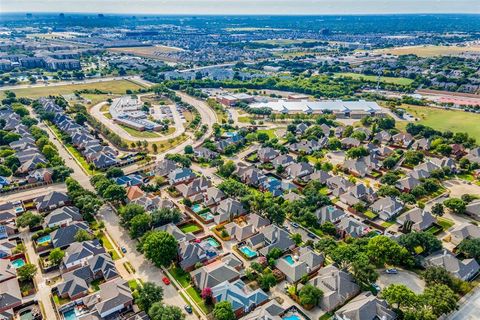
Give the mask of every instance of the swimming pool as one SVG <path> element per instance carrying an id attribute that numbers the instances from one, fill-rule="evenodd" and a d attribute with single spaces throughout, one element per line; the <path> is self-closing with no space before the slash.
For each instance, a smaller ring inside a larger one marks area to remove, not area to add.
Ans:
<path id="1" fill-rule="evenodd" d="M 213 214 L 210 213 L 210 212 L 206 212 L 199 215 L 200 216 L 206 221 L 211 220 L 214 218 Z"/>
<path id="2" fill-rule="evenodd" d="M 215 239 L 211 237 L 209 237 L 203 240 L 205 241 L 211 245 L 212 247 L 216 248 L 220 247 L 220 243 Z"/>
<path id="3" fill-rule="evenodd" d="M 292 256 L 290 255 L 288 255 L 282 258 L 288 263 L 288 264 L 293 265 L 295 262 Z"/>
<path id="4" fill-rule="evenodd" d="M 248 246 L 242 246 L 244 247 L 240 247 L 239 249 L 246 257 L 251 258 L 255 257 L 257 256 L 257 252 L 253 250 Z"/>
<path id="5" fill-rule="evenodd" d="M 77 315 L 76 314 L 75 309 L 71 309 L 63 313 L 63 316 L 65 320 L 75 320 L 77 319 Z"/>
<path id="6" fill-rule="evenodd" d="M 193 212 L 197 213 L 201 211 L 202 210 L 202 206 L 199 204 L 193 204 L 191 208 Z"/>
<path id="7" fill-rule="evenodd" d="M 287 320 L 301 320 L 303 319 L 299 316 L 295 314 L 293 314 L 288 316 L 282 317 L 282 319 Z"/>
<path id="8" fill-rule="evenodd" d="M 21 258 L 14 260 L 10 263 L 15 267 L 13 268 L 16 268 L 17 269 L 25 265 L 25 260 Z"/>
<path id="9" fill-rule="evenodd" d="M 37 239 L 37 244 L 42 244 L 47 243 L 51 241 L 51 237 L 50 235 L 46 235 L 44 236 L 43 236 Z"/>

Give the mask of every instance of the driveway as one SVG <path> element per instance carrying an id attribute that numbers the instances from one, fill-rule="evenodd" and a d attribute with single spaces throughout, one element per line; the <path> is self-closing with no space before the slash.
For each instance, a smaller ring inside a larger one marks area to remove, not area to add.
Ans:
<path id="1" fill-rule="evenodd" d="M 480 186 L 474 183 L 469 184 L 467 181 L 460 179 L 451 179 L 453 180 L 448 180 L 443 182 L 443 184 L 450 192 L 450 196 L 456 198 L 460 198 L 462 195 L 467 194 L 471 194 L 475 195 L 480 196 Z"/>
<path id="2" fill-rule="evenodd" d="M 400 269 L 397 269 L 399 274 L 388 274 L 383 270 L 377 270 L 379 277 L 376 283 L 383 289 L 391 284 L 403 284 L 412 290 L 416 293 L 422 293 L 425 287 L 425 283 L 418 275 L 413 272 Z"/>

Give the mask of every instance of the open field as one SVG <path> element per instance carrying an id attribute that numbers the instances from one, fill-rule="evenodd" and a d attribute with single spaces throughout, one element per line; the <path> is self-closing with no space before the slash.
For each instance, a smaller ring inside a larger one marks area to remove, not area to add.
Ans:
<path id="1" fill-rule="evenodd" d="M 166 53 L 182 51 L 182 49 L 174 47 L 162 46 L 151 46 L 147 47 L 125 47 L 113 48 L 107 49 L 112 52 L 129 54 L 137 56 L 155 59 L 162 59 L 166 60 L 166 58 L 160 55 Z"/>
<path id="2" fill-rule="evenodd" d="M 397 78 L 398 77 L 385 77 L 381 76 L 380 78 L 380 82 L 387 83 L 402 85 L 408 85 L 412 83 L 414 81 L 411 79 L 401 77 Z M 335 76 L 343 77 L 347 77 L 355 79 L 364 79 L 368 81 L 377 81 L 377 76 L 370 75 L 366 75 L 354 73 L 335 73 Z"/>
<path id="3" fill-rule="evenodd" d="M 458 55 L 462 53 L 469 53 L 476 52 L 480 54 L 480 45 L 473 45 L 471 46 L 462 47 L 452 46 L 416 46 L 402 47 L 374 50 L 375 53 L 387 54 L 402 55 L 414 54 L 421 57 L 429 57 L 443 55 Z"/>
<path id="4" fill-rule="evenodd" d="M 119 127 L 120 127 L 132 136 L 134 137 L 143 138 L 155 138 L 159 137 L 159 134 L 155 133 L 157 132 L 147 131 L 140 131 L 123 125 L 119 125 Z"/>
<path id="5" fill-rule="evenodd" d="M 416 118 L 419 119 L 418 123 L 431 127 L 435 129 L 444 131 L 449 130 L 453 132 L 466 132 L 478 141 L 480 141 L 480 114 L 476 114 L 457 110 L 448 110 L 436 108 L 416 106 L 406 105 L 401 106 Z M 398 127 L 401 129 L 406 126 L 406 122 L 398 122 Z"/>
<path id="6" fill-rule="evenodd" d="M 113 80 L 109 81 L 104 81 L 92 83 L 76 84 L 71 84 L 65 85 L 25 88 L 11 90 L 19 97 L 39 98 L 44 96 L 70 94 L 80 90 L 94 90 L 96 89 L 114 94 L 125 94 L 127 90 L 137 90 L 143 87 L 131 81 L 125 80 Z M 104 94 L 99 95 L 91 94 L 85 94 L 84 97 L 93 101 L 97 96 L 101 96 L 102 99 L 108 96 Z M 4 96 L 4 91 L 0 91 L 1 98 Z"/>

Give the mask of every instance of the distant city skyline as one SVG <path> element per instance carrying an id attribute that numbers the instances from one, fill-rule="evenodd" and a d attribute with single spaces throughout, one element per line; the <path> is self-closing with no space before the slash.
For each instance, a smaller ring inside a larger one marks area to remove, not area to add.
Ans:
<path id="1" fill-rule="evenodd" d="M 212 14 L 216 15 L 227 14 L 253 14 L 257 15 L 266 14 L 284 15 L 289 14 L 315 15 L 328 14 L 360 14 L 425 13 L 472 13 L 480 14 L 480 0 L 461 0 L 457 1 L 445 0 L 317 0 L 174 0 L 39 0 L 5 0 L 0 3 L 0 12 L 36 12 L 103 13 L 138 14 L 177 14 L 200 15 Z"/>

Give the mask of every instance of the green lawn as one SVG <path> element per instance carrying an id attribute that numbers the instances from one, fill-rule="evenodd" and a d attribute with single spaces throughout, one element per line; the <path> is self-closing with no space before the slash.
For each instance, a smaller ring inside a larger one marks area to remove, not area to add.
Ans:
<path id="1" fill-rule="evenodd" d="M 88 163 L 80 152 L 70 144 L 67 144 L 65 145 L 68 150 L 75 158 L 80 164 L 87 173 L 87 174 L 91 175 L 95 174 L 96 171 L 91 169 L 90 168 Z"/>
<path id="2" fill-rule="evenodd" d="M 467 112 L 455 110 L 448 110 L 436 108 L 418 106 L 402 105 L 401 107 L 405 109 L 420 121 L 416 122 L 425 125 L 437 130 L 457 132 L 466 132 L 478 141 L 480 141 L 480 114 L 469 113 Z M 406 122 L 399 122 L 399 128 L 405 127 Z"/>
<path id="3" fill-rule="evenodd" d="M 247 116 L 239 116 L 238 119 L 239 122 L 242 123 L 251 123 L 251 122 L 253 119 L 251 117 Z"/>
<path id="4" fill-rule="evenodd" d="M 203 300 L 198 292 L 192 287 L 190 287 L 186 289 L 187 294 L 193 299 L 202 310 L 205 314 L 209 314 L 211 311 L 211 306 L 210 308 L 206 306 Z"/>
<path id="5" fill-rule="evenodd" d="M 382 221 L 381 226 L 387 228 L 394 224 L 396 222 L 394 221 L 386 221 L 384 222 L 383 223 Z"/>
<path id="6" fill-rule="evenodd" d="M 189 286 L 190 284 L 190 275 L 182 269 L 179 267 L 175 267 L 177 266 L 173 267 L 172 267 L 168 270 L 171 276 L 180 283 L 181 286 L 185 288 Z"/>
<path id="7" fill-rule="evenodd" d="M 442 217 L 438 217 L 437 219 L 437 223 L 444 229 L 442 230 L 446 230 L 448 229 L 454 225 L 454 222 L 452 220 Z"/>
<path id="8" fill-rule="evenodd" d="M 370 219 L 375 219 L 378 215 L 373 212 L 369 210 L 368 210 L 363 214 Z"/>
<path id="9" fill-rule="evenodd" d="M 194 224 L 186 224 L 180 228 L 181 231 L 185 233 L 195 232 L 201 230 L 201 229 L 198 225 Z"/>
<path id="10" fill-rule="evenodd" d="M 128 283 L 129 286 L 132 291 L 134 291 L 138 286 L 138 284 L 137 280 L 133 279 L 131 280 L 129 280 Z"/>
<path id="11" fill-rule="evenodd" d="M 118 254 L 116 249 L 115 251 L 114 248 L 112 244 L 107 237 L 103 232 L 100 232 L 99 235 L 100 240 L 101 240 L 103 245 L 107 251 L 108 252 L 112 255 L 112 259 L 115 260 L 117 260 L 121 258 Z"/>
<path id="12" fill-rule="evenodd" d="M 275 129 L 270 129 L 266 130 L 257 130 L 257 133 L 265 133 L 270 137 L 268 138 L 272 139 L 277 137 L 275 133 Z"/>
<path id="13" fill-rule="evenodd" d="M 134 137 L 143 138 L 156 138 L 160 136 L 155 132 L 147 131 L 140 131 L 123 125 L 119 125 L 121 128 Z"/>
<path id="14" fill-rule="evenodd" d="M 84 90 L 84 89 L 91 90 L 97 89 L 103 91 L 115 94 L 125 94 L 127 90 L 137 90 L 143 88 L 143 87 L 133 82 L 126 80 L 112 80 L 110 81 L 105 81 L 92 83 L 78 84 L 54 85 L 19 89 L 11 90 L 19 97 L 28 97 L 33 99 L 51 95 L 56 95 L 71 94 L 75 91 Z M 4 97 L 4 90 L 0 90 L 0 95 Z"/>
<path id="15" fill-rule="evenodd" d="M 412 79 L 411 79 L 399 77 L 385 77 L 381 76 L 380 78 L 380 82 L 393 84 L 404 85 L 408 85 L 414 82 L 413 81 Z M 376 82 L 377 80 L 377 76 L 371 75 L 366 75 L 354 73 L 335 73 L 335 76 L 343 77 L 347 77 L 355 79 L 364 79 L 368 81 L 372 81 Z"/>

